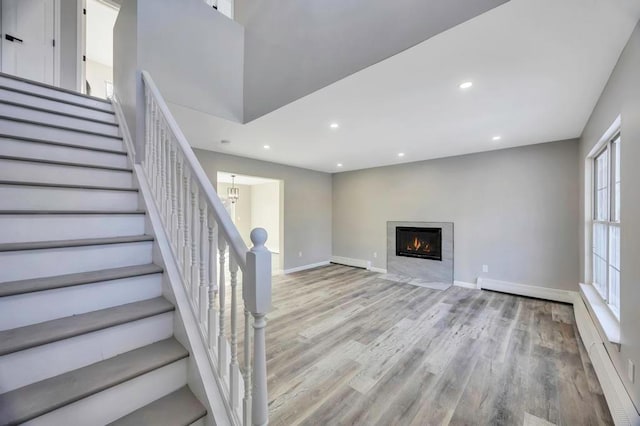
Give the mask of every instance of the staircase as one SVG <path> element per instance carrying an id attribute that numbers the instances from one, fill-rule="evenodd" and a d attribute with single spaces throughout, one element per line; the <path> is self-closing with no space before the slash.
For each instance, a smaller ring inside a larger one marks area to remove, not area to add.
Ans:
<path id="1" fill-rule="evenodd" d="M 111 103 L 0 74 L 0 425 L 26 424 L 33 425 L 176 425 L 205 424 L 208 412 L 187 386 L 190 353 L 174 336 L 175 306 L 165 298 L 167 277 L 162 266 L 154 263 L 154 237 L 145 233 L 150 227 L 134 178 L 133 171 Z"/>

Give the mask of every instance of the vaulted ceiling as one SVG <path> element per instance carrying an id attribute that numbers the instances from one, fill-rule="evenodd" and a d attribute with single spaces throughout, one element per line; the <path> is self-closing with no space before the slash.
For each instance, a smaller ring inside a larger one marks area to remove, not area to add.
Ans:
<path id="1" fill-rule="evenodd" d="M 170 105 L 191 143 L 200 148 L 328 172 L 335 172 L 429 159 L 579 137 L 588 118 L 624 46 L 640 17 L 640 2 L 633 0 L 512 0 L 411 48 L 334 83 L 246 124 L 234 123 L 176 105 Z M 458 88 L 466 80 L 474 84 L 468 89 Z"/>

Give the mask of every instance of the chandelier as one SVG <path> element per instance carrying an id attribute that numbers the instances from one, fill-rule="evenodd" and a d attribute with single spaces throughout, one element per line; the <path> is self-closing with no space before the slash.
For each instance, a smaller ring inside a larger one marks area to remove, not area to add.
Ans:
<path id="1" fill-rule="evenodd" d="M 227 196 L 230 201 L 235 204 L 239 198 L 239 188 L 235 187 L 235 175 L 232 175 L 232 186 L 228 188 L 227 189 Z"/>

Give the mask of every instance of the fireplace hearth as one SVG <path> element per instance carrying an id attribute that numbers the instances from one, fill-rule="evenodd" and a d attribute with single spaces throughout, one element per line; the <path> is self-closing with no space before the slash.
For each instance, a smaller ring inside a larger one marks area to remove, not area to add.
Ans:
<path id="1" fill-rule="evenodd" d="M 396 229 L 396 256 L 405 257 L 409 257 L 442 261 L 442 228 L 418 227 L 406 227 L 398 226 Z"/>

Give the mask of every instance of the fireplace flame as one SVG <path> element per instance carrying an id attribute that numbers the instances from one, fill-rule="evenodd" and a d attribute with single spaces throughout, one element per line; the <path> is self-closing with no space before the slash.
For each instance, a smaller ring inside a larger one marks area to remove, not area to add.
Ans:
<path id="1" fill-rule="evenodd" d="M 420 251 L 421 248 L 423 252 L 428 253 L 432 250 L 429 249 L 431 248 L 429 243 L 426 243 L 420 240 L 416 237 L 414 237 L 413 244 L 409 244 L 407 247 L 408 252 L 409 251 Z"/>

